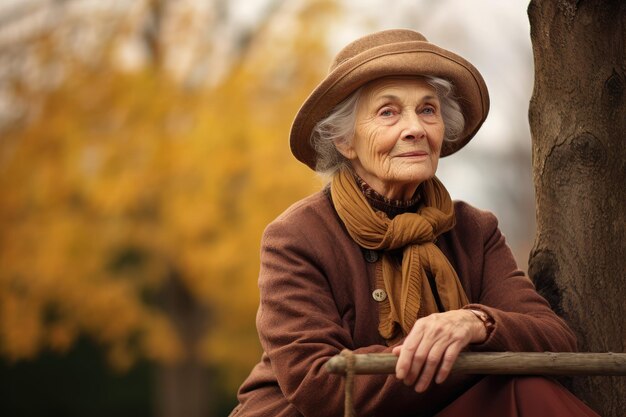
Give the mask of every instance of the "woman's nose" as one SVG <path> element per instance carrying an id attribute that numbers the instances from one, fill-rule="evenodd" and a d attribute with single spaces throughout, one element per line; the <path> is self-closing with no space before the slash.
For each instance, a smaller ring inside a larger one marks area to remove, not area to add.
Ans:
<path id="1" fill-rule="evenodd" d="M 405 129 L 403 133 L 403 140 L 414 140 L 419 139 L 425 137 L 425 132 L 424 127 L 422 123 L 417 114 L 411 112 L 405 116 L 406 124 Z"/>

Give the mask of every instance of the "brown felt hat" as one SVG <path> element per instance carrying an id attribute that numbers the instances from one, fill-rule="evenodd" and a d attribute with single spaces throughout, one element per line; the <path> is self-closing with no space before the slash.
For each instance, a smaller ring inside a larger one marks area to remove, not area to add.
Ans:
<path id="1" fill-rule="evenodd" d="M 441 153 L 442 157 L 452 154 L 462 148 L 476 133 L 486 118 L 489 110 L 489 99 L 487 87 L 482 77 L 476 68 L 462 57 L 428 42 L 424 36 L 412 30 L 397 29 L 378 32 L 360 38 L 349 44 L 339 52 L 332 63 L 328 74 L 313 91 L 303 104 L 297 114 L 292 125 L 290 136 L 291 151 L 298 160 L 315 169 L 317 155 L 310 142 L 311 133 L 315 125 L 330 113 L 333 108 L 360 87 L 369 82 L 382 77 L 411 75 L 436 76 L 452 82 L 455 88 L 455 95 L 460 105 L 465 118 L 465 128 L 456 142 L 444 142 Z"/>

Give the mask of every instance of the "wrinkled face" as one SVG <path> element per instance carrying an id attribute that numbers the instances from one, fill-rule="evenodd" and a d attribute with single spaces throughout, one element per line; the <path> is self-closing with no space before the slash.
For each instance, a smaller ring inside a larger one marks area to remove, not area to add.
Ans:
<path id="1" fill-rule="evenodd" d="M 349 143 L 337 144 L 337 148 L 351 163 L 357 174 L 379 193 L 394 199 L 407 199 L 412 197 L 414 191 L 420 183 L 434 176 L 437 167 L 445 130 L 441 113 L 440 102 L 434 89 L 423 80 L 404 78 L 384 78 L 367 84 L 363 89 L 358 102 L 354 137 Z"/>

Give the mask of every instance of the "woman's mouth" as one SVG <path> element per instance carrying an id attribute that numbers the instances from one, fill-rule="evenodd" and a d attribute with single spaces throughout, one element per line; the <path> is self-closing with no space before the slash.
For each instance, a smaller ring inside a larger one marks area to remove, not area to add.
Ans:
<path id="1" fill-rule="evenodd" d="M 428 156 L 428 152 L 424 151 L 414 151 L 410 152 L 407 152 L 397 155 L 397 157 L 409 158 L 414 157 L 424 157 Z"/>

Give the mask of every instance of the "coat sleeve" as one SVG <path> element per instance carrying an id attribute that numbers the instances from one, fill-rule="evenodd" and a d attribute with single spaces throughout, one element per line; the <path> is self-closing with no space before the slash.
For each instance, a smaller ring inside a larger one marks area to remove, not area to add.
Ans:
<path id="1" fill-rule="evenodd" d="M 485 212 L 475 218 L 483 235 L 483 269 L 479 300 L 475 303 L 466 307 L 483 310 L 495 320 L 495 327 L 488 339 L 482 344 L 471 346 L 474 351 L 567 352 L 576 350 L 576 342 L 574 334 L 564 321 L 554 313 L 545 299 L 539 295 L 530 279 L 518 269 L 514 258 L 499 229 L 495 215 Z"/>
<path id="2" fill-rule="evenodd" d="M 330 374 L 322 368 L 326 361 L 346 348 L 358 353 L 371 353 L 390 352 L 391 348 L 383 345 L 374 345 L 355 349 L 349 327 L 342 321 L 329 284 L 312 243 L 296 228 L 275 222 L 267 228 L 262 241 L 260 277 L 260 305 L 257 317 L 257 326 L 262 346 L 269 359 L 280 388 L 287 399 L 303 416 L 343 416 L 344 385 L 341 376 Z M 469 379 L 465 377 L 454 377 L 422 394 L 418 394 L 391 375 L 356 375 L 353 398 L 356 409 L 363 415 L 374 415 L 382 409 L 389 415 L 402 415 L 400 411 L 429 409 L 441 406 L 467 388 Z"/>

